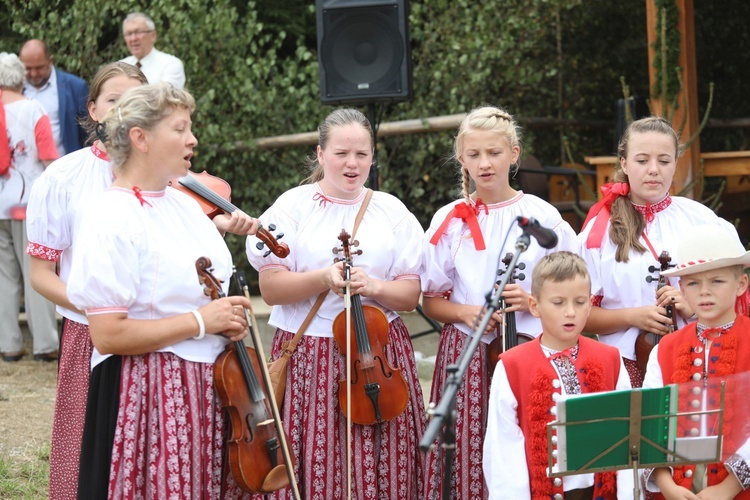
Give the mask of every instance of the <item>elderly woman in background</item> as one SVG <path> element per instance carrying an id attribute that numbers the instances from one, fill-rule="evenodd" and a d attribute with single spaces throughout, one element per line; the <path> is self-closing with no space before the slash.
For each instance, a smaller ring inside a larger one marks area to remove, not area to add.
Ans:
<path id="1" fill-rule="evenodd" d="M 21 292 L 20 282 L 23 276 L 25 308 L 33 341 L 34 359 L 52 362 L 57 359 L 58 339 L 54 305 L 31 288 L 29 269 L 30 257 L 24 253 L 27 243 L 26 234 L 25 209 L 32 185 L 49 163 L 58 158 L 49 118 L 41 104 L 22 95 L 22 89 L 25 67 L 16 55 L 3 52 L 0 56 L 0 289 L 0 349 L 4 362 L 16 362 L 24 356 L 22 334 L 18 322 Z"/>

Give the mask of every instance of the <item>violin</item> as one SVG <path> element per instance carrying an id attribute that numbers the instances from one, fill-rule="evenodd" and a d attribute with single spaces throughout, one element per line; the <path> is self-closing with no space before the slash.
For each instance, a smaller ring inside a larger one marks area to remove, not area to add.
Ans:
<path id="1" fill-rule="evenodd" d="M 493 340 L 488 346 L 488 358 L 490 374 L 494 371 L 495 366 L 501 353 L 535 338 L 532 335 L 518 332 L 516 323 L 515 312 L 507 312 L 505 298 L 501 295 L 500 306 L 503 316 L 503 320 L 500 335 Z M 509 268 L 514 256 L 513 252 L 509 252 L 502 258 L 502 263 L 505 264 L 505 269 L 498 270 L 498 275 L 501 276 L 506 273 L 511 273 L 507 283 L 514 284 L 517 280 L 522 281 L 526 278 L 524 273 L 518 273 L 517 270 L 524 270 L 526 267 L 526 263 L 520 262 L 512 269 Z M 500 280 L 496 284 L 501 284 Z"/>
<path id="2" fill-rule="evenodd" d="M 231 186 L 224 180 L 212 175 L 205 171 L 198 174 L 189 171 L 185 177 L 170 181 L 168 185 L 190 196 L 196 200 L 209 218 L 213 218 L 223 212 L 231 213 L 239 209 L 229 201 L 231 197 Z M 269 224 L 268 229 L 259 224 L 259 228 L 255 236 L 261 240 L 255 246 L 261 251 L 266 245 L 268 249 L 263 256 L 265 257 L 272 253 L 281 259 L 287 257 L 290 251 L 288 245 L 276 241 L 283 237 L 283 232 L 275 236 L 270 232 L 277 230 L 274 224 Z"/>
<path id="3" fill-rule="evenodd" d="M 645 373 L 650 353 L 654 346 L 658 344 L 662 336 L 654 333 L 642 330 L 639 334 L 635 342 L 635 351 L 637 364 L 642 373 Z M 646 282 L 650 283 L 657 281 L 657 291 L 664 286 L 669 284 L 667 277 L 663 276 L 661 272 L 665 271 L 675 266 L 675 264 L 670 264 L 671 258 L 667 251 L 662 251 L 658 258 L 659 264 L 659 268 L 652 265 L 648 268 L 649 275 L 646 278 Z M 671 318 L 672 322 L 669 326 L 669 333 L 673 332 L 677 329 L 677 315 L 672 304 L 665 306 L 667 317 Z M 653 277 L 654 272 L 658 272 L 658 278 Z"/>
<path id="4" fill-rule="evenodd" d="M 356 294 L 351 297 L 351 322 L 347 322 L 347 310 L 343 311 L 335 318 L 332 328 L 334 337 L 342 354 L 346 357 L 352 374 L 350 380 L 344 379 L 339 381 L 339 400 L 341 411 L 348 415 L 351 422 L 363 425 L 372 425 L 391 420 L 399 416 L 406 408 L 409 396 L 409 390 L 400 368 L 391 367 L 384 353 L 384 347 L 389 344 L 388 338 L 389 324 L 385 313 L 377 307 L 362 304 L 360 296 Z M 349 281 L 352 261 L 350 246 L 358 246 L 358 241 L 349 242 L 350 235 L 343 229 L 338 238 L 342 244 L 341 248 L 333 248 L 334 255 L 343 252 L 343 258 L 335 258 L 334 262 L 344 261 L 345 280 Z M 351 389 L 351 401 L 348 405 L 347 386 Z M 347 338 L 353 348 L 347 353 Z M 361 255 L 363 250 L 357 250 L 354 254 Z"/>
<path id="5" fill-rule="evenodd" d="M 230 469 L 236 482 L 243 490 L 253 493 L 270 493 L 290 485 L 290 472 L 284 460 L 285 435 L 281 425 L 276 425 L 264 390 L 260 383 L 261 373 L 261 362 L 253 348 L 245 345 L 242 341 L 233 341 L 214 363 L 214 384 L 222 405 L 228 414 L 230 430 L 227 442 Z M 195 263 L 201 284 L 205 286 L 204 292 L 214 300 L 224 296 L 220 283 L 210 271 L 211 263 L 207 257 L 201 257 Z"/>

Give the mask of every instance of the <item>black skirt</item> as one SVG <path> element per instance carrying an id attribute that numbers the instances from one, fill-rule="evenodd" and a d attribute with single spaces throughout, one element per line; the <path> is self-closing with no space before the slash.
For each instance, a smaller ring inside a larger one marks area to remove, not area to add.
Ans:
<path id="1" fill-rule="evenodd" d="M 96 366 L 91 372 L 82 442 L 78 483 L 78 500 L 107 499 L 111 462 L 111 456 L 117 420 L 120 396 L 121 356 L 111 356 Z"/>

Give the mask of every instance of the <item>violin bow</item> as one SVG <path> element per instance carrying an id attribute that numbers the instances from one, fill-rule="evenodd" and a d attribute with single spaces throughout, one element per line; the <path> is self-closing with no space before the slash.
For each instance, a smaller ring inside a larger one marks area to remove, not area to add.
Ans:
<path id="1" fill-rule="evenodd" d="M 257 322 L 252 307 L 248 308 L 243 307 L 245 314 L 246 320 L 251 327 L 250 329 L 251 337 L 256 348 L 256 352 L 266 388 L 268 397 L 274 420 L 278 430 L 278 435 L 291 488 L 294 500 L 301 500 L 294 472 L 294 466 L 288 446 L 282 420 L 271 381 L 266 362 L 266 358 L 260 337 Z M 233 267 L 233 277 L 235 278 L 238 289 L 242 291 L 246 298 L 250 300 L 249 289 L 244 274 L 239 272 Z"/>
<path id="2" fill-rule="evenodd" d="M 347 398 L 347 499 L 351 499 L 352 483 L 351 472 L 352 453 L 351 449 L 352 445 L 352 441 L 351 402 L 351 357 L 352 355 L 351 346 L 351 266 L 349 260 L 345 260 L 344 264 L 346 281 L 345 288 L 345 300 L 346 322 L 347 326 L 346 331 L 346 344 L 347 360 L 346 364 Z"/>

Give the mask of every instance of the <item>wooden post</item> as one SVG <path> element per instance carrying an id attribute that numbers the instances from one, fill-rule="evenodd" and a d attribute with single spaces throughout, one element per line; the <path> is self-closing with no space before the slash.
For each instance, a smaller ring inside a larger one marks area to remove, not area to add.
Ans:
<path id="1" fill-rule="evenodd" d="M 683 142 L 687 141 L 697 129 L 699 124 L 697 89 L 697 81 L 693 0 L 674 0 L 679 10 L 677 29 L 681 34 L 679 63 L 684 87 L 678 99 L 678 108 L 675 112 L 672 120 L 675 127 L 679 127 L 685 119 L 685 125 L 682 131 L 681 138 Z M 696 178 L 700 168 L 700 142 L 698 138 L 678 161 L 673 183 L 672 191 L 676 193 L 681 191 L 692 179 Z M 657 69 L 653 67 L 655 49 L 651 46 L 656 40 L 656 31 L 657 21 L 661 14 L 654 5 L 654 0 L 646 0 L 649 52 L 649 75 L 650 89 L 655 85 Z M 657 114 L 662 114 L 662 110 L 667 106 L 666 97 L 662 95 L 662 99 L 651 99 L 652 110 Z M 689 197 L 694 198 L 696 191 L 692 189 L 685 194 Z M 674 71 L 674 68 L 667 68 L 668 71 Z"/>

